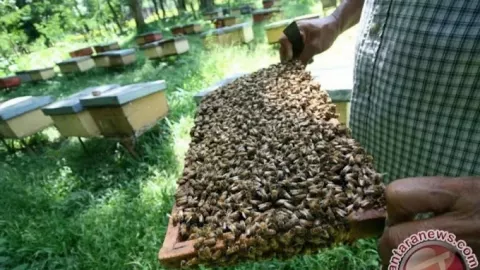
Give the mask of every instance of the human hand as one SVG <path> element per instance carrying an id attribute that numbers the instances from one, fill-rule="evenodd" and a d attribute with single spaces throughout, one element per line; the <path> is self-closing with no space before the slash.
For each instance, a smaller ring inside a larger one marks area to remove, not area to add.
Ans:
<path id="1" fill-rule="evenodd" d="M 480 178 L 454 178 L 432 177 L 402 179 L 392 182 L 386 189 L 387 213 L 388 217 L 387 226 L 380 240 L 379 251 L 383 264 L 386 268 L 392 255 L 392 250 L 397 248 L 406 238 L 417 232 L 435 229 L 446 231 L 456 235 L 456 241 L 464 240 L 477 256 L 480 256 Z M 434 217 L 420 220 L 412 220 L 416 214 L 429 213 L 434 213 Z"/>
<path id="2" fill-rule="evenodd" d="M 296 21 L 305 46 L 303 51 L 299 57 L 299 58 L 305 65 L 311 60 L 314 55 L 321 53 L 331 47 L 331 46 L 340 33 L 337 21 L 332 15 L 324 18 Z M 290 60 L 293 58 L 292 45 L 284 33 L 280 39 L 280 56 L 282 62 Z"/>

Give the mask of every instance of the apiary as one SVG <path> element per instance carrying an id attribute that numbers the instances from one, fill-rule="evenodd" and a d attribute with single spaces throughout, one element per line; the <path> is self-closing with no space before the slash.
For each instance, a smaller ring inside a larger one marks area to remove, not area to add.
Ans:
<path id="1" fill-rule="evenodd" d="M 32 81 L 32 79 L 28 71 L 18 71 L 14 73 L 16 74 L 16 76 L 20 78 L 21 82 L 24 83 Z"/>
<path id="2" fill-rule="evenodd" d="M 47 68 L 37 69 L 26 71 L 30 76 L 32 80 L 32 81 L 36 81 L 47 80 L 54 77 L 55 76 L 55 72 L 53 67 L 49 67 Z"/>
<path id="3" fill-rule="evenodd" d="M 20 77 L 16 76 L 8 76 L 10 77 L 6 77 L 0 78 L 0 89 L 8 89 L 17 87 L 21 85 L 21 81 Z"/>
<path id="4" fill-rule="evenodd" d="M 350 130 L 338 121 L 336 109 L 330 97 L 304 68 L 300 63 L 276 64 L 241 77 L 219 88 L 204 98 L 198 107 L 191 133 L 191 143 L 186 155 L 183 174 L 178 180 L 174 207 L 163 246 L 159 253 L 159 259 L 163 264 L 187 267 L 200 264 L 216 266 L 229 265 L 249 260 L 255 261 L 275 257 L 281 259 L 289 258 L 301 254 L 311 254 L 336 243 L 348 243 L 369 233 L 381 234 L 385 220 L 385 202 L 382 175 L 374 170 L 373 159 L 351 136 Z"/>
<path id="5" fill-rule="evenodd" d="M 94 53 L 92 47 L 87 47 L 85 48 L 84 48 L 73 51 L 72 51 L 68 54 L 73 58 L 85 56 L 89 56 L 93 54 Z"/>
<path id="6" fill-rule="evenodd" d="M 168 107 L 165 90 L 166 90 L 166 85 L 165 81 L 154 81 L 150 82 L 142 83 L 128 85 L 106 91 L 98 95 L 90 95 L 80 99 L 81 104 L 89 111 L 103 136 L 108 137 L 123 137 L 138 136 L 156 124 L 157 121 L 165 117 L 168 111 Z"/>
<path id="7" fill-rule="evenodd" d="M 177 55 L 185 53 L 189 51 L 189 46 L 188 39 L 182 36 L 180 37 L 172 38 L 158 41 L 143 45 L 141 48 L 149 59 L 155 59 L 164 57 L 172 55 Z"/>
<path id="8" fill-rule="evenodd" d="M 34 134 L 52 125 L 52 119 L 41 112 L 41 108 L 53 102 L 54 98 L 47 96 L 40 96 L 36 97 L 32 96 L 26 96 L 14 98 L 0 104 L 0 135 L 2 138 L 15 139 L 20 139 Z"/>
<path id="9" fill-rule="evenodd" d="M 113 51 L 120 50 L 120 46 L 119 46 L 118 42 L 109 42 L 111 43 L 99 44 L 94 46 L 94 49 L 97 54 L 109 51 Z"/>
<path id="10" fill-rule="evenodd" d="M 293 18 L 295 19 L 284 20 L 272 23 L 265 26 L 265 29 L 267 36 L 268 43 L 272 44 L 274 43 L 278 43 L 283 33 L 283 31 L 288 25 L 294 21 L 308 20 L 311 19 L 319 18 L 319 15 L 311 14 L 312 15 L 307 15 L 299 17 Z"/>
<path id="11" fill-rule="evenodd" d="M 272 18 L 275 14 L 276 13 L 280 12 L 280 10 L 276 8 L 268 8 L 270 9 L 265 9 L 259 10 L 252 12 L 253 18 L 254 23 L 258 23 L 266 21 Z"/>
<path id="12" fill-rule="evenodd" d="M 57 63 L 62 73 L 71 73 L 84 72 L 89 70 L 95 67 L 95 63 L 93 59 L 89 56 L 83 56 L 81 57 L 77 57 L 65 60 L 61 62 Z"/>
<path id="13" fill-rule="evenodd" d="M 152 42 L 160 40 L 164 37 L 163 36 L 161 32 L 148 32 L 150 33 L 145 33 L 136 37 L 136 42 L 139 46 Z"/>
<path id="14" fill-rule="evenodd" d="M 204 33 L 201 35 L 204 40 L 204 45 L 209 48 L 219 45 L 230 45 L 235 44 L 248 43 L 252 41 L 254 37 L 252 26 L 250 23 L 243 23 L 232 26 L 222 28 L 218 29 L 214 29 Z"/>
<path id="15" fill-rule="evenodd" d="M 188 24 L 183 27 L 183 30 L 185 34 L 193 34 L 200 33 L 202 30 L 202 25 L 198 23 L 191 23 L 193 24 Z"/>
<path id="16" fill-rule="evenodd" d="M 115 88 L 120 87 L 120 85 L 104 85 L 102 86 L 90 87 L 59 101 L 53 103 L 43 108 L 42 112 L 53 120 L 55 126 L 63 137 L 96 137 L 101 135 L 100 131 L 89 111 L 84 108 L 80 102 L 80 98 L 85 97 L 93 93 L 100 94 Z"/>
<path id="17" fill-rule="evenodd" d="M 239 23 L 239 18 L 234 16 L 227 16 L 225 17 L 219 17 L 214 20 L 215 27 L 218 28 L 222 28 L 227 26 L 231 26 Z"/>
<path id="18" fill-rule="evenodd" d="M 171 28 L 171 31 L 172 35 L 176 36 L 185 34 L 184 27 L 184 26 L 179 25 L 181 26 L 175 26 Z"/>

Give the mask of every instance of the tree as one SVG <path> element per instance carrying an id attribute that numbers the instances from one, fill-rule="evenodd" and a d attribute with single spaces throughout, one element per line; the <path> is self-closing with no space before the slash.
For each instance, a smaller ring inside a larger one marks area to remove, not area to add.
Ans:
<path id="1" fill-rule="evenodd" d="M 146 25 L 143 17 L 142 8 L 142 0 L 129 0 L 129 4 L 131 11 L 132 15 L 134 18 L 136 24 L 137 32 L 142 32 L 146 27 Z"/>
<path id="2" fill-rule="evenodd" d="M 166 18 L 166 13 L 165 4 L 165 0 L 159 0 L 160 5 L 162 12 L 163 18 Z"/>
<path id="3" fill-rule="evenodd" d="M 113 19 L 119 30 L 121 35 L 122 34 L 125 33 L 122 27 L 122 26 L 119 15 L 118 14 L 115 8 L 112 3 L 112 0 L 107 0 L 107 4 L 109 8 L 112 15 Z"/>
<path id="4" fill-rule="evenodd" d="M 215 5 L 214 0 L 199 0 L 200 2 L 200 9 L 203 10 L 207 10 L 212 9 Z"/>

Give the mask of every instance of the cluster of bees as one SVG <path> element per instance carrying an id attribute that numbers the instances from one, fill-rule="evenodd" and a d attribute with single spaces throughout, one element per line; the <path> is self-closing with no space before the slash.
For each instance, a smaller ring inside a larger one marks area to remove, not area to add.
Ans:
<path id="1" fill-rule="evenodd" d="M 246 260 L 256 260 L 273 257 L 288 258 L 298 254 L 308 254 L 338 242 L 347 242 L 349 226 L 346 217 L 351 213 L 384 207 L 384 188 L 381 175 L 373 170 L 372 157 L 352 138 L 349 129 L 338 122 L 335 106 L 327 95 L 298 62 L 274 65 L 238 79 L 205 97 L 198 109 L 194 127 L 191 132 L 192 140 L 186 158 L 183 176 L 179 179 L 173 223 L 180 226 L 180 237 L 184 240 L 195 240 L 196 257 L 183 262 L 183 266 L 191 266 L 199 264 L 216 265 L 226 265 Z"/>

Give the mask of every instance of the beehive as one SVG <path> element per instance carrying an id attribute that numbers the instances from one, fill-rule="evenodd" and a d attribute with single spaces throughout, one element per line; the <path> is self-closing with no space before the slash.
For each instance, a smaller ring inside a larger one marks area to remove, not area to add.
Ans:
<path id="1" fill-rule="evenodd" d="M 94 53 L 92 48 L 91 47 L 88 47 L 84 48 L 73 51 L 72 51 L 68 54 L 73 58 L 85 56 L 89 56 L 93 54 Z"/>
<path id="2" fill-rule="evenodd" d="M 275 2 L 274 0 L 264 0 L 263 2 L 262 0 L 263 8 L 266 9 L 273 7 L 273 6 Z"/>
<path id="3" fill-rule="evenodd" d="M 64 99 L 53 103 L 43 108 L 42 110 L 44 114 L 52 118 L 54 124 L 62 136 L 67 137 L 95 137 L 101 135 L 99 130 L 89 111 L 84 108 L 80 102 L 80 98 L 87 96 L 93 93 L 103 93 L 114 88 L 120 87 L 120 85 L 105 85 L 103 86 L 99 86 L 87 88 Z"/>
<path id="4" fill-rule="evenodd" d="M 239 7 L 236 7 L 232 8 L 230 12 L 232 16 L 238 16 L 242 15 L 241 8 Z"/>
<path id="5" fill-rule="evenodd" d="M 22 83 L 28 82 L 32 81 L 32 79 L 28 71 L 18 71 L 14 74 L 19 77 Z"/>
<path id="6" fill-rule="evenodd" d="M 159 40 L 160 40 L 164 37 L 163 36 L 161 32 L 148 32 L 150 33 L 145 33 L 136 37 L 136 41 L 137 45 L 141 46 L 142 45 Z"/>
<path id="7" fill-rule="evenodd" d="M 149 59 L 154 59 L 172 55 L 183 54 L 189 50 L 189 44 L 187 38 L 182 36 L 183 37 L 172 38 L 164 40 L 157 41 L 147 44 L 143 45 L 141 48 Z"/>
<path id="8" fill-rule="evenodd" d="M 73 58 L 57 63 L 62 73 L 69 73 L 84 72 L 89 70 L 95 67 L 95 63 L 93 59 L 89 56 L 83 56 L 81 57 L 77 57 Z"/>
<path id="9" fill-rule="evenodd" d="M 202 25 L 198 23 L 191 23 L 193 24 L 189 24 L 185 25 L 183 29 L 185 34 L 193 34 L 200 33 L 202 30 Z"/>
<path id="10" fill-rule="evenodd" d="M 225 17 L 220 17 L 216 18 L 214 23 L 216 28 L 221 28 L 234 25 L 239 23 L 239 19 L 237 17 L 233 16 L 227 16 Z"/>
<path id="11" fill-rule="evenodd" d="M 293 21 L 298 21 L 312 19 L 319 18 L 319 15 L 310 14 L 312 15 L 307 15 L 299 17 L 293 18 L 295 19 L 284 20 L 272 23 L 265 26 L 265 28 L 267 36 L 268 43 L 273 44 L 273 43 L 277 43 L 280 39 L 283 33 L 283 30 Z"/>
<path id="12" fill-rule="evenodd" d="M 26 71 L 30 76 L 32 80 L 32 81 L 36 81 L 47 80 L 54 77 L 55 76 L 55 72 L 53 67 L 47 67 L 49 68 L 38 69 Z"/>
<path id="13" fill-rule="evenodd" d="M 0 136 L 4 138 L 19 139 L 32 135 L 44 129 L 52 124 L 52 119 L 41 112 L 42 107 L 53 102 L 54 98 L 47 96 L 33 97 L 35 96 L 25 96 L 8 100 L 0 105 Z"/>
<path id="14" fill-rule="evenodd" d="M 171 28 L 171 31 L 172 35 L 176 36 L 177 35 L 181 35 L 185 34 L 185 31 L 184 26 L 178 25 L 180 26 L 175 26 Z"/>
<path id="15" fill-rule="evenodd" d="M 205 20 L 211 20 L 215 18 L 223 16 L 223 12 L 222 9 L 217 9 L 217 10 L 205 12 L 203 14 Z"/>
<path id="16" fill-rule="evenodd" d="M 217 45 L 229 45 L 243 43 L 248 43 L 253 40 L 254 36 L 252 26 L 250 23 L 243 23 L 232 26 L 211 30 L 206 32 L 201 35 L 204 40 L 204 44 L 207 48 L 211 48 Z"/>
<path id="17" fill-rule="evenodd" d="M 280 10 L 276 8 L 271 8 L 269 9 L 258 10 L 253 12 L 252 13 L 254 22 L 257 23 L 263 22 L 270 19 L 275 15 L 273 14 L 280 12 Z"/>
<path id="18" fill-rule="evenodd" d="M 7 89 L 16 87 L 20 86 L 21 82 L 21 79 L 17 76 L 10 76 L 8 77 L 0 78 L 0 89 Z"/>
<path id="19" fill-rule="evenodd" d="M 96 54 L 105 52 L 110 51 L 120 50 L 120 46 L 119 46 L 118 42 L 110 42 L 112 43 L 108 43 L 96 45 L 94 47 Z"/>
<path id="20" fill-rule="evenodd" d="M 98 96 L 90 95 L 80 99 L 82 105 L 88 109 L 103 136 L 108 137 L 123 137 L 138 136 L 156 124 L 157 121 L 165 117 L 168 111 L 168 106 L 165 92 L 166 86 L 165 81 L 155 81 L 143 83 L 133 84 L 109 90 Z"/>

